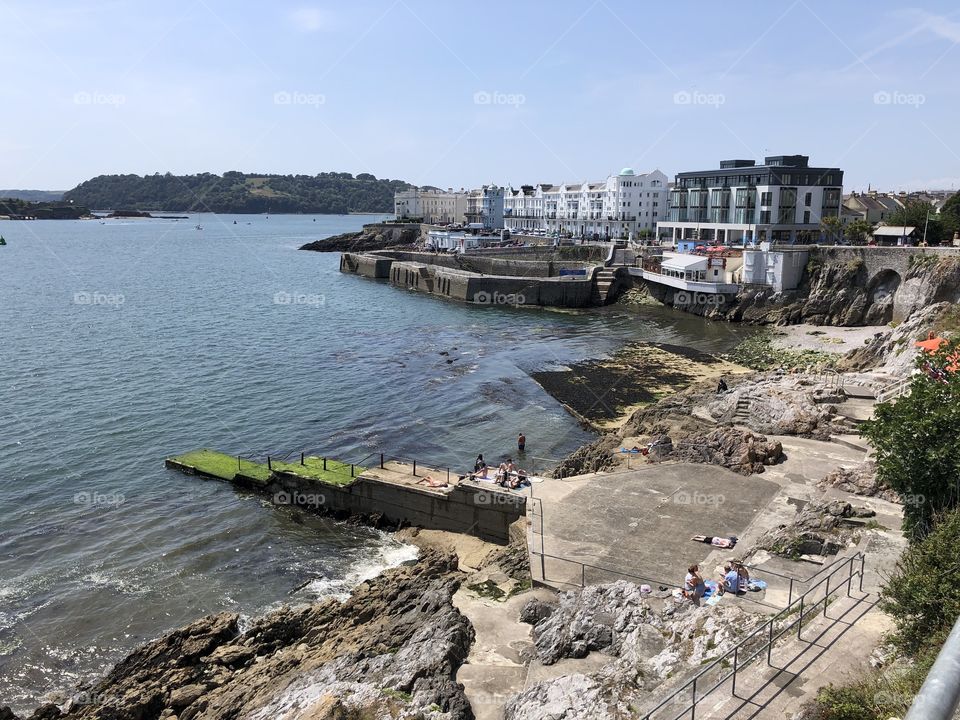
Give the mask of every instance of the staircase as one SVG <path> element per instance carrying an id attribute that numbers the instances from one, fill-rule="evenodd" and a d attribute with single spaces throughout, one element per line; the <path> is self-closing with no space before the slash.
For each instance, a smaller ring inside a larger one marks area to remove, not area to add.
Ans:
<path id="1" fill-rule="evenodd" d="M 733 425 L 742 425 L 747 423 L 750 419 L 751 402 L 748 398 L 740 397 L 737 401 L 736 407 L 732 418 Z"/>
<path id="2" fill-rule="evenodd" d="M 597 305 L 606 305 L 610 300 L 611 290 L 616 282 L 615 270 L 604 267 L 599 270 L 594 277 L 592 297 L 592 304 Z"/>

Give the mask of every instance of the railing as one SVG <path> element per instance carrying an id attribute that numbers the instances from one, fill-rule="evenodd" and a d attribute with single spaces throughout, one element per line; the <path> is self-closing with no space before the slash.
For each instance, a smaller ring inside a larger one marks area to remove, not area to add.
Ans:
<path id="1" fill-rule="evenodd" d="M 844 387 L 845 379 L 844 375 L 830 368 L 818 369 L 813 373 L 814 379 L 818 382 L 822 383 L 825 387 L 839 390 Z"/>
<path id="2" fill-rule="evenodd" d="M 907 377 L 893 382 L 876 391 L 875 396 L 877 403 L 883 403 L 895 399 L 909 395 L 912 382 L 912 377 Z"/>
<path id="3" fill-rule="evenodd" d="M 825 618 L 832 596 L 846 585 L 846 595 L 851 598 L 851 588 L 854 578 L 858 579 L 858 591 L 862 592 L 865 556 L 860 552 L 844 561 L 841 565 L 781 611 L 745 637 L 732 648 L 716 658 L 712 662 L 643 716 L 643 720 L 652 720 L 656 714 L 671 704 L 681 704 L 682 708 L 679 713 L 671 716 L 671 720 L 678 720 L 686 716 L 695 720 L 697 705 L 702 702 L 712 693 L 730 680 L 731 694 L 736 697 L 736 685 L 738 673 L 765 654 L 768 667 L 775 667 L 772 662 L 772 649 L 775 643 L 796 627 L 797 640 L 801 639 L 803 625 L 807 617 L 821 612 Z M 831 590 L 830 581 L 834 574 L 845 567 L 846 575 Z M 703 685 L 719 667 L 718 679 L 709 687 L 703 690 Z M 747 645 L 756 645 L 765 634 L 766 638 L 756 649 L 748 650 Z M 822 585 L 824 585 L 823 597 L 813 600 Z M 858 560 L 860 567 L 854 571 L 854 565 Z M 796 612 L 797 618 L 787 621 Z M 741 653 L 748 653 L 744 659 Z"/>
<path id="4" fill-rule="evenodd" d="M 674 588 L 678 586 L 673 583 L 659 579 L 651 578 L 573 559 L 561 557 L 545 553 L 541 548 L 541 552 L 531 549 L 531 555 L 538 557 L 541 571 L 540 581 L 582 588 L 601 582 L 609 582 L 609 576 L 650 585 L 655 588 L 660 587 Z M 573 575 L 564 576 L 571 579 L 550 578 L 547 576 L 546 563 L 547 559 L 574 565 L 577 569 Z M 542 502 L 538 505 L 539 511 L 534 511 L 540 518 L 539 522 L 540 526 L 539 533 L 542 545 L 543 531 L 543 525 Z M 602 574 L 608 576 L 607 580 L 595 580 L 588 582 L 588 575 L 595 575 Z"/>
<path id="5" fill-rule="evenodd" d="M 950 634 L 941 649 L 921 688 L 913 702 L 905 720 L 951 720 L 960 702 L 960 617 L 958 617 Z"/>

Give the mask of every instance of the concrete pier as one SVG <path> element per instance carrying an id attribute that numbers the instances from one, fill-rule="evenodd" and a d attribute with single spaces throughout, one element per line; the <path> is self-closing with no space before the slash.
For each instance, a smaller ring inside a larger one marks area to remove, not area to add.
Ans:
<path id="1" fill-rule="evenodd" d="M 414 526 L 473 535 L 487 541 L 506 545 L 509 541 L 511 524 L 526 514 L 526 499 L 524 495 L 501 489 L 491 484 L 459 482 L 455 474 L 449 475 L 449 484 L 444 487 L 432 487 L 427 482 L 447 482 L 448 471 L 400 462 L 386 461 L 374 468 L 363 468 L 326 458 L 306 457 L 293 463 L 272 461 L 261 463 L 209 450 L 202 450 L 166 459 L 166 466 L 190 474 L 228 481 L 238 486 L 270 497 L 275 504 L 296 506 L 307 511 L 344 518 L 354 516 L 380 527 Z"/>

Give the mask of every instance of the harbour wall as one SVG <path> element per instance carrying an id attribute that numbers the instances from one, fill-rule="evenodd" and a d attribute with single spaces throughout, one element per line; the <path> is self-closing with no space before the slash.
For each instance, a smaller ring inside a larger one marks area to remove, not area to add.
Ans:
<path id="1" fill-rule="evenodd" d="M 399 287 L 478 304 L 586 307 L 593 304 L 594 276 L 602 266 L 578 261 L 523 260 L 398 251 L 365 254 L 342 253 L 340 270 L 372 278 L 386 279 Z M 584 274 L 559 276 L 560 268 L 580 272 Z"/>
<path id="2" fill-rule="evenodd" d="M 234 485 L 269 496 L 276 505 L 288 505 L 309 512 L 341 518 L 354 517 L 374 526 L 399 528 L 408 525 L 472 535 L 489 542 L 507 544 L 510 539 L 510 526 L 526 513 L 526 500 L 524 496 L 460 482 L 445 492 L 425 487 L 397 483 L 361 476 L 350 484 L 341 486 L 324 483 L 289 472 L 274 471 L 266 481 L 239 473 L 230 480 Z M 167 466 L 189 474 L 223 479 L 171 458 L 166 461 Z"/>

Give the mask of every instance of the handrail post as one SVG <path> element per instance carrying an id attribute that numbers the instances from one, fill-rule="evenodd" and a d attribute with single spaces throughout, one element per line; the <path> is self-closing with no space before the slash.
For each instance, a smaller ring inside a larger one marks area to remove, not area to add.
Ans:
<path id="1" fill-rule="evenodd" d="M 380 468 L 383 469 L 384 467 L 384 454 L 382 453 L 380 453 Z"/>
<path id="2" fill-rule="evenodd" d="M 306 453 L 302 452 L 300 454 L 300 462 L 301 466 L 304 466 L 305 464 L 305 454 Z"/>
<path id="3" fill-rule="evenodd" d="M 586 565 L 583 563 L 581 563 L 581 588 L 585 588 L 586 587 L 585 578 L 585 571 Z"/>
<path id="4" fill-rule="evenodd" d="M 416 460 L 413 460 L 413 465 L 412 467 L 413 469 L 412 473 L 415 477 L 416 475 Z"/>
<path id="5" fill-rule="evenodd" d="M 738 659 L 739 643 L 734 649 L 733 667 L 732 678 L 732 683 L 731 692 L 734 698 L 736 696 L 736 683 L 738 668 Z"/>
<path id="6" fill-rule="evenodd" d="M 861 564 L 859 582 L 859 591 L 863 592 L 864 569 L 865 563 L 865 554 L 861 553 L 860 560 L 861 560 Z"/>
<path id="7" fill-rule="evenodd" d="M 794 584 L 794 578 L 791 577 L 789 583 L 788 604 L 788 608 L 792 603 Z"/>
<path id="8" fill-rule="evenodd" d="M 800 597 L 799 619 L 798 624 L 797 639 L 801 640 L 802 625 L 803 621 L 804 611 L 804 597 L 802 594 Z"/>
<path id="9" fill-rule="evenodd" d="M 697 677 L 695 676 L 692 682 L 692 695 L 691 716 L 691 720 L 695 720 L 695 713 L 697 700 L 696 689 L 697 681 Z"/>
<path id="10" fill-rule="evenodd" d="M 851 556 L 848 565 L 848 573 L 847 588 L 846 592 L 848 599 L 851 595 L 851 586 L 853 575 L 853 562 L 856 556 Z"/>
<path id="11" fill-rule="evenodd" d="M 824 601 L 823 616 L 826 617 L 830 592 L 830 581 L 831 575 L 828 574 L 826 578 L 825 591 Z"/>
<path id="12" fill-rule="evenodd" d="M 267 459 L 268 470 L 272 470 L 271 458 L 268 454 Z"/>
<path id="13" fill-rule="evenodd" d="M 354 464 L 351 464 L 350 468 L 351 472 L 351 477 L 354 477 L 355 468 Z"/>
<path id="14" fill-rule="evenodd" d="M 772 617 L 768 622 L 769 630 L 767 649 L 767 658 L 768 666 L 772 666 L 772 656 L 773 634 L 774 622 Z"/>

